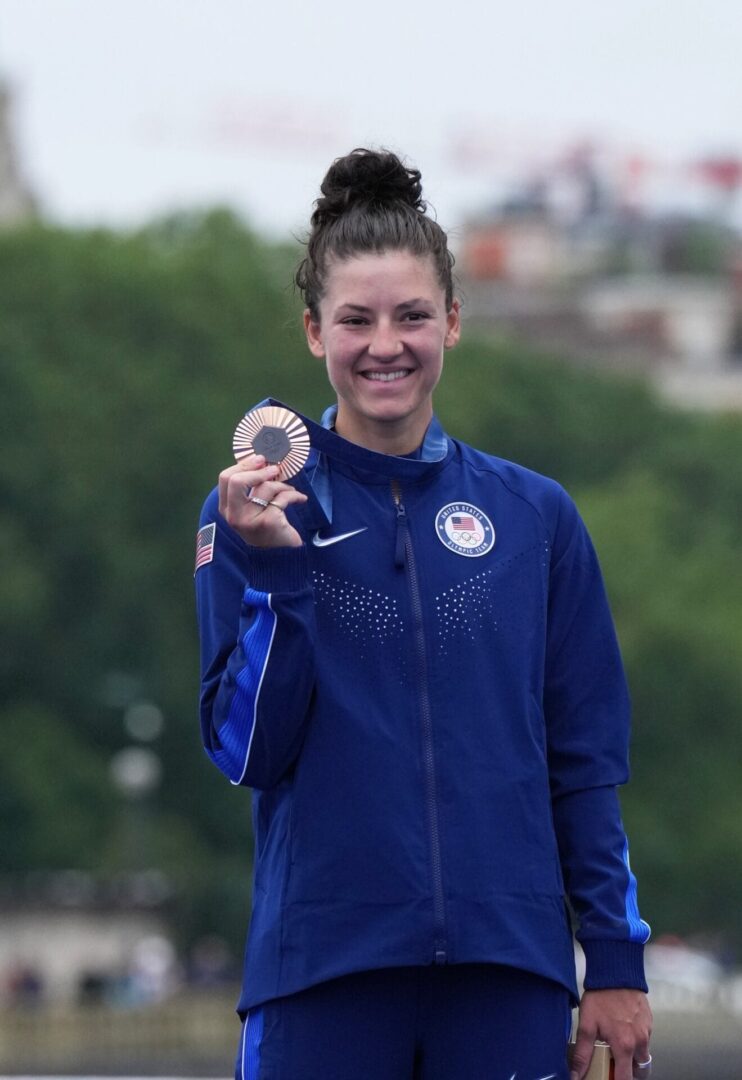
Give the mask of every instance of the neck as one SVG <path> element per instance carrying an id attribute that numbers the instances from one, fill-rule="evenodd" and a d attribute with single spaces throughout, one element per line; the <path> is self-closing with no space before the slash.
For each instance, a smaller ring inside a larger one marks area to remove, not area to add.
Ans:
<path id="1" fill-rule="evenodd" d="M 345 439 L 374 452 L 397 456 L 412 454 L 422 443 L 433 414 L 412 424 L 402 422 L 396 423 L 363 423 L 354 418 L 354 422 L 349 422 L 339 407 L 334 430 Z"/>

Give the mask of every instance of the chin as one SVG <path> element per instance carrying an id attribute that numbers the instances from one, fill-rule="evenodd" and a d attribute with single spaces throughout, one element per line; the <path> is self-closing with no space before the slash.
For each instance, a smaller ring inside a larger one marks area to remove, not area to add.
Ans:
<path id="1" fill-rule="evenodd" d="M 409 419 L 414 415 L 413 410 L 386 409 L 381 409 L 371 411 L 367 414 L 368 419 L 386 423 L 399 423 Z"/>

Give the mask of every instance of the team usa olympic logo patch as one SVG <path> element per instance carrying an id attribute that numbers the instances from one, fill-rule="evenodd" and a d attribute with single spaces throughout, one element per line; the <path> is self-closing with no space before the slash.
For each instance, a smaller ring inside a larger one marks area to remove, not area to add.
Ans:
<path id="1" fill-rule="evenodd" d="M 489 518 L 477 507 L 465 502 L 455 502 L 445 505 L 436 515 L 435 527 L 437 536 L 448 549 L 459 555 L 470 557 L 477 557 L 487 554 L 495 544 L 495 530 Z"/>

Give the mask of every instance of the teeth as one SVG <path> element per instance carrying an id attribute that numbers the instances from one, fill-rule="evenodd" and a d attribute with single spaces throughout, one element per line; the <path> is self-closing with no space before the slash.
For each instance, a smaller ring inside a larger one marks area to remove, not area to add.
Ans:
<path id="1" fill-rule="evenodd" d="M 408 369 L 402 371 L 386 372 L 372 371 L 362 372 L 365 378 L 376 381 L 386 381 L 384 382 L 394 381 L 406 377 L 409 373 Z"/>

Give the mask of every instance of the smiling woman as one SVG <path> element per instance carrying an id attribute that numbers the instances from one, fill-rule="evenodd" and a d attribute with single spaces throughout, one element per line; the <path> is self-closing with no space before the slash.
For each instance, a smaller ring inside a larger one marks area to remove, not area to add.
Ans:
<path id="1" fill-rule="evenodd" d="M 314 428 L 311 456 L 292 484 L 256 453 L 223 471 L 202 512 L 200 535 L 209 541 L 196 573 L 202 652 L 201 723 L 206 751 L 233 782 L 254 788 L 255 878 L 240 1014 L 244 1018 L 236 1074 L 244 1080 L 562 1080 L 585 1077 L 596 1037 L 612 1044 L 618 1080 L 648 1075 L 650 1020 L 641 952 L 649 930 L 640 917 L 615 788 L 627 779 L 628 699 L 618 649 L 595 552 L 574 504 L 557 483 L 448 437 L 433 414 L 433 398 L 447 350 L 459 341 L 460 321 L 445 233 L 426 213 L 418 173 L 391 153 L 357 150 L 335 162 L 324 179 L 298 281 L 305 299 L 304 325 L 310 352 L 324 361 L 337 401 Z M 575 911 L 587 967 L 577 1047 L 567 1066 L 567 1034 L 577 991 L 566 897 Z"/>

